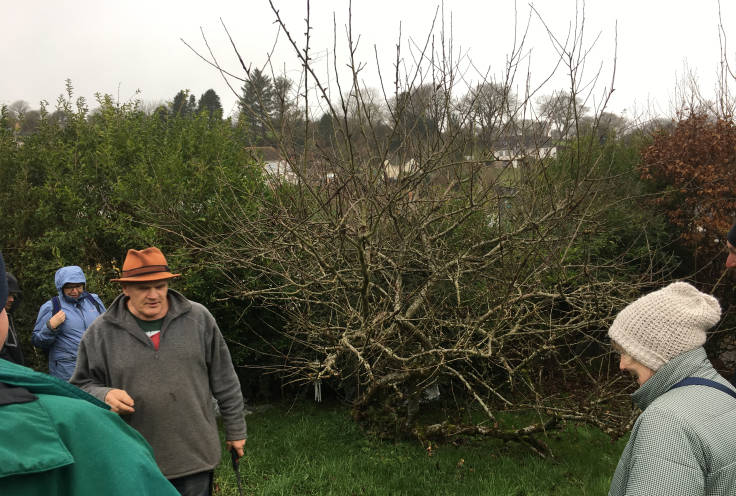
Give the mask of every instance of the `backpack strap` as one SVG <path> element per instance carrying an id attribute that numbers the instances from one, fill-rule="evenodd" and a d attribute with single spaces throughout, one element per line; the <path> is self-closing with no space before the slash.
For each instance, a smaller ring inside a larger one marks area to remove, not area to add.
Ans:
<path id="1" fill-rule="evenodd" d="M 101 315 L 103 312 L 101 307 L 98 301 L 91 295 L 90 294 L 89 298 L 95 307 L 98 314 Z"/>
<path id="2" fill-rule="evenodd" d="M 730 388 L 722 384 L 712 380 L 698 377 L 688 377 L 673 385 L 670 390 L 680 387 L 692 385 L 699 385 L 711 387 L 719 390 L 726 393 L 735 398 L 736 398 L 736 392 Z"/>
<path id="3" fill-rule="evenodd" d="M 84 297 L 88 299 L 93 304 L 96 309 L 97 313 L 100 315 L 103 313 L 102 308 L 100 304 L 92 294 L 85 292 L 85 293 Z"/>
<path id="4" fill-rule="evenodd" d="M 58 296 L 54 296 L 51 298 L 52 306 L 52 316 L 59 312 L 61 309 L 61 305 L 60 300 Z"/>

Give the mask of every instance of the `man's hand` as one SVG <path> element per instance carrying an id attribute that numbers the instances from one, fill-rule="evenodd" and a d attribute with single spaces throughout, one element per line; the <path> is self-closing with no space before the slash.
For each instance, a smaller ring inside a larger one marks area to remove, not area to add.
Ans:
<path id="1" fill-rule="evenodd" d="M 58 312 L 49 319 L 48 324 L 51 329 L 55 330 L 65 321 L 66 317 L 65 312 L 62 309 Z"/>
<path id="2" fill-rule="evenodd" d="M 134 400 L 130 397 L 126 391 L 119 389 L 110 389 L 105 397 L 105 401 L 111 408 L 114 413 L 121 414 L 134 413 Z"/>
<path id="3" fill-rule="evenodd" d="M 226 447 L 227 451 L 232 451 L 230 450 L 235 449 L 237 453 L 239 458 L 244 456 L 244 447 L 247 440 L 243 439 L 242 440 L 226 441 Z"/>

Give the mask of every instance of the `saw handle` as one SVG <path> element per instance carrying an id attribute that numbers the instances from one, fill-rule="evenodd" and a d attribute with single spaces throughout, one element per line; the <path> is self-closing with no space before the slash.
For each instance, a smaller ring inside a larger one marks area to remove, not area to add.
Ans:
<path id="1" fill-rule="evenodd" d="M 238 472 L 239 468 L 239 457 L 235 448 L 231 448 L 230 451 L 232 466 L 234 471 Z"/>

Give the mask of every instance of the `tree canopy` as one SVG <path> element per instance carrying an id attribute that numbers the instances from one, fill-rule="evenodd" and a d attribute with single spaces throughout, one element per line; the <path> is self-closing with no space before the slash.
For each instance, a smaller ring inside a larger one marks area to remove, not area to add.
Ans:
<path id="1" fill-rule="evenodd" d="M 677 229 L 684 244 L 693 251 L 700 260 L 700 265 L 706 264 L 723 252 L 725 234 L 736 218 L 736 135 L 736 125 L 733 120 L 709 116 L 705 114 L 690 114 L 675 124 L 674 128 L 661 130 L 655 134 L 652 144 L 642 152 L 641 174 L 643 178 L 651 182 L 654 189 L 665 193 L 657 196 L 655 202 L 666 214 Z M 711 270 L 711 278 L 721 273 L 723 262 L 719 260 Z"/>
<path id="2" fill-rule="evenodd" d="M 223 110 L 220 100 L 220 98 L 213 89 L 208 89 L 200 98 L 198 103 L 197 112 L 207 112 L 210 118 L 222 118 Z"/>

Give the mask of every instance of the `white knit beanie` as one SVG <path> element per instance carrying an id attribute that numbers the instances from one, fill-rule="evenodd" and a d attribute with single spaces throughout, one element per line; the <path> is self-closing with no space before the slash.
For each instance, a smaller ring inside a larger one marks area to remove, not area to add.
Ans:
<path id="1" fill-rule="evenodd" d="M 675 282 L 661 289 L 648 294 L 636 300 L 623 309 L 617 316 L 608 332 L 609 337 L 638 362 L 655 371 L 675 356 L 703 345 L 706 339 L 705 332 L 720 320 L 721 308 L 716 298 L 701 292 L 686 282 Z"/>

